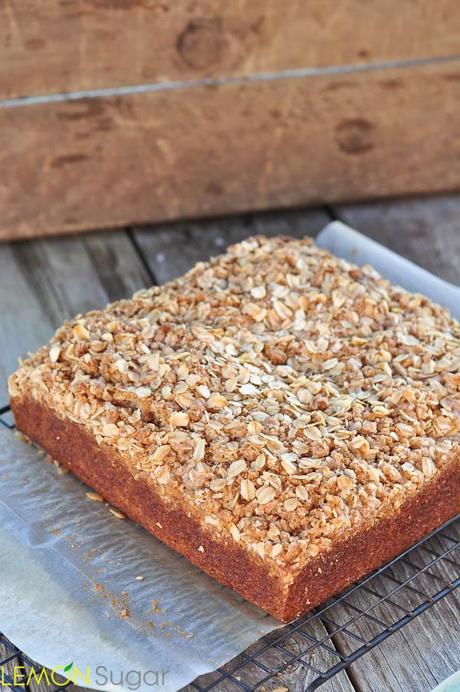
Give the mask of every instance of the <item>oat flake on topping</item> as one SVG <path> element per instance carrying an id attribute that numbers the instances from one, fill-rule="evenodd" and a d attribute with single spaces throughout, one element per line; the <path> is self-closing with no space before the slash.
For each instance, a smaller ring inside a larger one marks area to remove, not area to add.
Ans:
<path id="1" fill-rule="evenodd" d="M 397 507 L 459 454 L 460 412 L 460 326 L 447 312 L 427 299 L 390 285 L 370 267 L 359 268 L 316 247 L 311 240 L 252 238 L 230 248 L 225 255 L 198 265 L 183 278 L 137 293 L 132 299 L 120 301 L 65 323 L 48 345 L 29 358 L 10 379 L 11 397 L 30 395 L 54 409 L 57 415 L 83 425 L 103 447 L 117 451 L 136 477 L 148 479 L 167 501 L 183 503 L 208 528 L 251 548 L 255 554 L 293 573 L 309 559 L 328 549 L 333 538 L 360 528 Z"/>

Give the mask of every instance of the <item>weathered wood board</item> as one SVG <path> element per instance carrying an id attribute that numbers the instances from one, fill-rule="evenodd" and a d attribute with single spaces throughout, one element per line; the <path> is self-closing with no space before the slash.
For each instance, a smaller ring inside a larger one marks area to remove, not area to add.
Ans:
<path id="1" fill-rule="evenodd" d="M 457 0 L 387 0 L 384 4 L 379 0 L 316 0 L 307 4 L 302 0 L 240 0 L 234 3 L 223 0 L 203 0 L 188 2 L 160 0 L 77 0 L 71 2 L 44 0 L 35 4 L 33 14 L 27 3 L 9 0 L 0 3 L 0 23 L 3 39 L 0 45 L 0 98 L 74 91 L 146 83 L 271 72 L 294 69 L 444 56 L 458 53 L 460 41 Z"/>
<path id="2" fill-rule="evenodd" d="M 453 593 L 434 607 L 426 611 L 353 664 L 350 669 L 353 679 L 360 680 L 360 692 L 428 692 L 457 670 L 460 651 L 457 622 L 460 604 L 457 595 Z M 346 599 L 350 604 L 362 610 L 368 609 L 368 617 L 359 617 L 357 611 L 342 605 L 328 614 L 339 625 L 355 618 L 354 622 L 346 627 L 346 632 L 335 635 L 334 641 L 341 652 L 349 655 L 360 644 L 354 635 L 368 641 L 383 631 L 381 626 L 373 622 L 372 618 L 388 623 L 395 622 L 404 616 L 407 611 L 418 606 L 424 599 L 422 593 L 434 594 L 444 586 L 446 582 L 457 577 L 456 569 L 452 568 L 446 575 L 444 583 L 438 585 L 428 576 L 418 577 L 413 583 L 414 588 L 419 590 L 420 594 L 414 592 L 412 599 L 409 588 L 389 595 L 389 601 L 373 608 L 378 598 L 361 589 Z M 371 583 L 371 591 L 382 596 L 397 588 L 397 583 L 380 576 Z M 416 572 L 399 567 L 395 570 L 400 581 L 410 578 Z M 428 563 L 416 555 L 412 558 L 420 568 Z M 433 571 L 440 572 L 436 566 Z"/>
<path id="3" fill-rule="evenodd" d="M 380 202 L 335 206 L 333 210 L 336 216 L 353 227 L 434 273 L 456 284 L 460 284 L 460 199 L 458 195 L 448 195 L 435 198 L 391 200 Z"/>
<path id="4" fill-rule="evenodd" d="M 446 62 L 361 71 L 293 76 L 280 79 L 239 80 L 205 85 L 183 85 L 142 93 L 15 106 L 0 105 L 0 238 L 23 237 L 142 222 L 213 215 L 237 211 L 379 197 L 410 192 L 444 191 L 460 187 L 460 59 Z"/>

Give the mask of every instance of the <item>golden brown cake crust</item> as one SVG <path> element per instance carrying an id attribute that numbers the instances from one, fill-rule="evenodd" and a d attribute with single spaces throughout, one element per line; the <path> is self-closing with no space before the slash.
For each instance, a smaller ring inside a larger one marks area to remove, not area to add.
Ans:
<path id="1" fill-rule="evenodd" d="M 202 527 L 184 508 L 168 506 L 149 484 L 142 479 L 136 481 L 116 453 L 105 451 L 80 425 L 59 419 L 52 410 L 30 398 L 12 399 L 11 403 L 18 427 L 60 463 L 127 515 L 211 576 L 230 587 L 283 622 L 288 622 L 337 593 L 350 584 L 392 558 L 456 514 L 460 507 L 460 466 L 458 459 L 453 459 L 436 478 L 430 482 L 416 495 L 403 503 L 396 515 L 380 520 L 373 526 L 343 541 L 338 541 L 331 550 L 310 562 L 297 576 L 294 582 L 287 587 L 280 576 L 270 572 L 265 562 L 232 540 L 225 540 Z"/>

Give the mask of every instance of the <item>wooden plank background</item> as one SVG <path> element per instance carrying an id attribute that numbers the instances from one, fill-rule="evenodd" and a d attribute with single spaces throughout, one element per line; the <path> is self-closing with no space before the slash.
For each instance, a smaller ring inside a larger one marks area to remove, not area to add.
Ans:
<path id="1" fill-rule="evenodd" d="M 460 4 L 455 0 L 316 0 L 306 3 L 301 0 L 190 0 L 184 3 L 167 0 L 41 0 L 32 13 L 28 4 L 7 0 L 0 4 L 0 163 L 0 240 L 245 211 L 460 189 Z"/>
<path id="2" fill-rule="evenodd" d="M 0 238 L 31 236 L 137 222 L 213 215 L 239 210 L 289 206 L 400 194 L 404 189 L 416 193 L 447 190 L 460 185 L 460 61 L 344 74 L 328 74 L 245 83 L 230 83 L 112 97 L 2 108 L 0 103 L 0 169 L 3 179 L 0 188 Z"/>
<path id="3" fill-rule="evenodd" d="M 145 285 L 164 282 L 186 271 L 197 261 L 223 251 L 227 245 L 257 233 L 303 235 L 315 235 L 332 217 L 345 220 L 389 247 L 451 281 L 460 284 L 460 196 L 446 196 L 425 200 L 403 200 L 274 213 L 139 228 L 131 227 L 121 232 L 93 233 L 80 237 L 25 241 L 0 246 L 0 311 L 2 318 L 0 337 L 0 405 L 6 402 L 5 376 L 15 368 L 15 357 L 44 343 L 64 318 L 124 296 Z M 326 692 L 427 692 L 457 669 L 460 658 L 460 642 L 458 636 L 458 614 L 460 607 L 458 596 L 451 595 L 360 659 L 321 688 Z M 293 666 L 268 685 L 266 689 L 285 688 L 293 692 L 303 689 L 313 679 L 302 666 Z M 359 620 L 354 628 L 357 635 L 369 636 L 367 622 Z M 343 637 L 336 637 L 334 643 L 339 651 L 346 652 L 349 645 Z M 325 626 L 319 623 L 314 635 L 326 634 Z M 445 566 L 446 579 L 458 576 Z M 233 690 L 234 686 L 222 687 L 222 692 Z M 427 581 L 424 588 L 433 588 Z"/>
<path id="4" fill-rule="evenodd" d="M 34 5 L 33 14 L 28 4 L 9 0 L 0 4 L 0 24 L 4 38 L 0 45 L 0 98 L 83 90 L 143 83 L 250 74 L 267 71 L 275 72 L 289 69 L 443 56 L 458 53 L 460 42 L 460 24 L 454 20 L 459 10 L 457 0 L 387 0 L 383 3 L 379 0 L 317 0 L 307 3 L 302 0 L 249 0 L 202 0 L 190 2 L 169 2 L 161 0 L 76 0 L 69 2 L 42 0 Z"/>

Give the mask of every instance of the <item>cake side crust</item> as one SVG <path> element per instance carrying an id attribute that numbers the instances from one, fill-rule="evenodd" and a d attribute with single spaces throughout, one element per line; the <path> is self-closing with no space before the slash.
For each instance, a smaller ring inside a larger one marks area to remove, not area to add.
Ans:
<path id="1" fill-rule="evenodd" d="M 281 577 L 271 573 L 269 567 L 257 556 L 250 553 L 231 539 L 224 540 L 212 535 L 212 530 L 202 528 L 186 507 L 180 508 L 167 503 L 145 479 L 135 479 L 116 452 L 108 451 L 96 443 L 95 439 L 81 426 L 69 420 L 63 421 L 49 408 L 29 397 L 21 399 L 11 399 L 11 407 L 15 417 L 17 428 L 48 453 L 51 457 L 100 494 L 105 499 L 170 547 L 185 556 L 194 564 L 221 583 L 233 589 L 278 619 L 282 620 L 287 596 Z"/>
<path id="2" fill-rule="evenodd" d="M 372 526 L 336 544 L 332 551 L 321 555 L 301 571 L 289 591 L 284 615 L 286 620 L 294 619 L 304 612 L 343 590 L 348 586 L 397 556 L 428 534 L 456 515 L 460 510 L 460 458 L 454 458 L 448 466 L 444 468 L 436 478 L 427 484 L 415 495 L 405 501 L 397 513 L 389 517 L 381 518 Z"/>
<path id="3" fill-rule="evenodd" d="M 224 540 L 201 527 L 197 520 L 185 510 L 167 504 L 144 479 L 136 480 L 116 453 L 107 451 L 81 426 L 69 420 L 63 421 L 49 408 L 30 397 L 12 399 L 11 404 L 18 428 L 84 482 L 96 490 L 106 499 L 169 546 L 184 555 L 194 564 L 210 575 L 282 621 L 287 622 L 313 607 L 392 558 L 457 513 L 460 508 L 460 460 L 455 459 L 433 480 L 414 496 L 404 502 L 396 515 L 381 519 L 372 526 L 335 545 L 331 550 L 310 561 L 288 588 L 281 575 L 273 574 L 266 563 L 231 540 Z"/>

